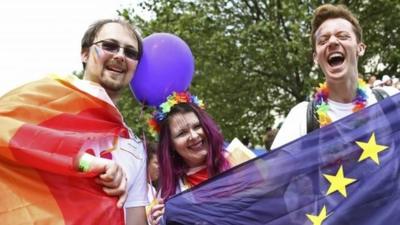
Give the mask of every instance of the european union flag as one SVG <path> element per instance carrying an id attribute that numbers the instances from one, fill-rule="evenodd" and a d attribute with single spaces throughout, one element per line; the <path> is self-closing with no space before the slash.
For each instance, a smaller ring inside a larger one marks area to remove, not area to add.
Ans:
<path id="1" fill-rule="evenodd" d="M 167 201 L 163 224 L 193 224 L 206 225 L 210 224 L 281 225 L 315 225 L 400 224 L 399 178 L 400 144 L 400 95 L 396 95 L 311 133 L 272 152 L 233 168 L 205 182 L 194 188 L 178 194 Z"/>

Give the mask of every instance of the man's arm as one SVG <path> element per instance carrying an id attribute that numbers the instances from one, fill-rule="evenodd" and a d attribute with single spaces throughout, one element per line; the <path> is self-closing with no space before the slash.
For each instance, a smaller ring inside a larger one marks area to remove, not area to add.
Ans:
<path id="1" fill-rule="evenodd" d="M 145 208 L 144 206 L 140 206 L 138 207 L 134 207 L 126 208 L 126 225 L 148 225 L 146 217 Z"/>
<path id="2" fill-rule="evenodd" d="M 289 113 L 286 117 L 273 142 L 271 148 L 273 150 L 304 135 L 307 133 L 307 128 L 306 113 L 308 102 L 301 102 L 292 108 Z"/>

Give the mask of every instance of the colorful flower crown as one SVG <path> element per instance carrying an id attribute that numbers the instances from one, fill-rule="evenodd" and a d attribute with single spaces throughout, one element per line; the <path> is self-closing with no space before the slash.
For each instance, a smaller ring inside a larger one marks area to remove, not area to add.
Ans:
<path id="1" fill-rule="evenodd" d="M 160 131 L 160 122 L 164 120 L 167 116 L 173 106 L 180 103 L 193 103 L 199 107 L 203 109 L 205 108 L 203 101 L 201 100 L 196 96 L 191 95 L 189 92 L 173 92 L 172 94 L 168 96 L 166 101 L 160 104 L 153 113 L 153 117 L 147 121 L 150 128 L 150 132 L 153 136 L 157 136 L 157 135 Z"/>

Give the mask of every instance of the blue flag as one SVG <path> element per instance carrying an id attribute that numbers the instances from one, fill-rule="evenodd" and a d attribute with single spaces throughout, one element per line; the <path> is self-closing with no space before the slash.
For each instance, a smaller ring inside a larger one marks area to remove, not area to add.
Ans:
<path id="1" fill-rule="evenodd" d="M 400 160 L 400 95 L 396 95 L 311 133 L 283 146 L 268 154 L 261 156 L 229 170 L 195 187 L 170 198 L 166 204 L 165 213 L 162 224 L 193 224 L 206 225 L 211 224 L 226 225 L 230 224 L 257 225 L 339 225 L 400 224 L 400 182 L 399 178 Z"/>

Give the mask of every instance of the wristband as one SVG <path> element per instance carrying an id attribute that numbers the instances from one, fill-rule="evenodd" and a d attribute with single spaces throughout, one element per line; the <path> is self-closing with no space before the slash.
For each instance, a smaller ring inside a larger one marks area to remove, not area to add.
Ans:
<path id="1" fill-rule="evenodd" d="M 93 156 L 89 154 L 85 153 L 81 156 L 81 157 L 79 161 L 79 171 L 84 172 L 88 172 L 90 168 L 91 164 L 93 160 Z"/>

